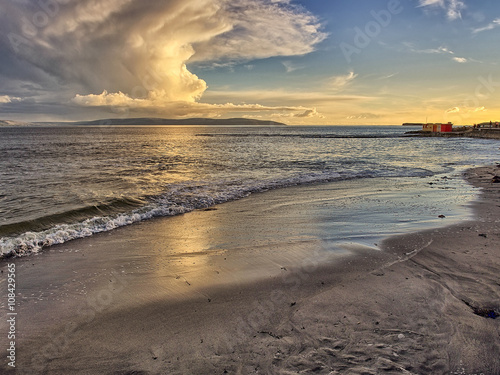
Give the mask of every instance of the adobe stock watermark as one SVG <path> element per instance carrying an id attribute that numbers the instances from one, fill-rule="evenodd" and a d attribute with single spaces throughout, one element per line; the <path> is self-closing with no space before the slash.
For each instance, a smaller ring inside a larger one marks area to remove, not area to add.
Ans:
<path id="1" fill-rule="evenodd" d="M 12 368 L 16 368 L 16 325 L 17 321 L 16 300 L 16 263 L 9 263 L 7 266 L 8 273 L 7 274 L 7 295 L 8 299 L 7 308 L 8 309 L 7 316 L 8 327 L 9 327 L 7 336 L 8 342 L 7 354 L 8 362 L 8 366 Z"/>
<path id="2" fill-rule="evenodd" d="M 370 13 L 373 19 L 367 22 L 364 28 L 356 27 L 354 28 L 355 34 L 352 44 L 343 42 L 339 45 L 347 62 L 351 63 L 353 54 L 359 54 L 370 45 L 372 41 L 380 35 L 383 29 L 389 26 L 394 16 L 402 13 L 404 9 L 399 0 L 390 0 L 387 4 L 387 8 L 379 11 L 372 10 Z"/>
<path id="3" fill-rule="evenodd" d="M 26 16 L 22 18 L 23 25 L 20 30 L 21 34 L 10 32 L 7 36 L 11 45 L 11 46 L 16 53 L 20 53 L 22 44 L 26 47 L 31 45 L 30 39 L 36 37 L 40 31 L 49 25 L 50 20 L 56 17 L 59 13 L 62 5 L 68 4 L 70 0 L 40 0 L 35 3 L 39 9 L 30 16 Z"/>
<path id="4" fill-rule="evenodd" d="M 454 122 L 467 120 L 475 113 L 482 109 L 484 101 L 489 100 L 500 86 L 500 81 L 495 82 L 493 75 L 490 73 L 486 79 L 484 76 L 477 77 L 478 84 L 475 89 L 473 94 L 464 99 L 462 107 L 456 107 L 452 110 L 448 110 L 444 112 L 444 118 L 445 122 L 451 121 L 453 118 Z M 463 111 L 459 108 L 471 109 L 473 110 Z"/>

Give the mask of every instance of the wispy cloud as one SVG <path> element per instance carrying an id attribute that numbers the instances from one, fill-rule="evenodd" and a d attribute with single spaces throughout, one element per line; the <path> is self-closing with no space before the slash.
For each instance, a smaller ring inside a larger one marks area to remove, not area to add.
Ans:
<path id="1" fill-rule="evenodd" d="M 409 49 L 409 51 L 414 53 L 429 54 L 449 54 L 453 55 L 455 53 L 443 45 L 437 48 L 423 49 L 418 49 L 415 45 L 411 43 L 406 42 L 402 44 Z"/>
<path id="2" fill-rule="evenodd" d="M 462 18 L 462 12 L 466 7 L 465 2 L 460 0 L 419 0 L 419 7 L 430 7 L 439 8 L 443 9 L 446 13 L 448 20 L 454 20 Z"/>
<path id="3" fill-rule="evenodd" d="M 337 91 L 340 91 L 344 89 L 350 84 L 351 84 L 354 79 L 359 75 L 355 74 L 353 70 L 346 75 L 341 75 L 332 77 L 329 81 L 329 84 L 331 88 Z"/>
<path id="4" fill-rule="evenodd" d="M 4 96 L 0 96 L 0 104 L 5 104 L 15 102 L 22 101 L 22 98 L 9 96 L 10 95 L 2 95 Z"/>
<path id="5" fill-rule="evenodd" d="M 293 114 L 294 113 L 287 113 L 283 112 L 273 113 L 270 117 L 282 119 L 292 118 L 297 119 L 318 118 L 322 119 L 326 118 L 322 114 L 318 112 L 316 108 L 311 108 L 313 109 L 308 109 L 302 112 Z"/>
<path id="6" fill-rule="evenodd" d="M 483 112 L 487 112 L 487 109 L 483 106 L 479 107 L 456 107 L 450 108 L 444 112 L 447 114 L 461 113 L 465 115 L 470 115 L 468 114 Z"/>
<path id="7" fill-rule="evenodd" d="M 357 119 L 355 120 L 364 119 L 377 119 L 382 117 L 381 115 L 375 114 L 366 112 L 368 113 L 361 113 L 347 116 L 346 119 L 352 120 Z"/>
<path id="8" fill-rule="evenodd" d="M 298 106 L 303 105 L 307 107 L 311 107 L 329 105 L 333 103 L 348 102 L 364 102 L 373 100 L 374 98 L 370 96 L 354 95 L 341 95 L 320 91 L 303 91 L 301 90 L 295 91 L 280 89 L 271 89 L 269 90 L 256 90 L 234 91 L 229 90 L 225 91 L 208 91 L 204 98 L 208 101 L 213 102 L 222 102 L 233 101 L 241 103 L 250 101 L 264 103 L 271 106 L 277 106 L 281 103 L 285 102 L 293 106 Z"/>
<path id="9" fill-rule="evenodd" d="M 455 52 L 444 46 L 441 46 L 437 48 L 425 49 L 420 49 L 416 48 L 413 44 L 409 43 L 404 43 L 405 47 L 407 48 L 409 52 L 421 54 L 425 54 L 448 55 L 455 55 Z M 451 57 L 452 61 L 459 63 L 481 62 L 472 58 L 467 58 L 455 56 Z"/>
<path id="10" fill-rule="evenodd" d="M 324 116 L 319 113 L 318 113 L 316 108 L 315 108 L 304 111 L 303 113 L 295 114 L 294 117 L 303 118 L 310 118 L 315 117 L 324 118 Z"/>
<path id="11" fill-rule="evenodd" d="M 492 30 L 498 27 L 500 27 L 500 18 L 497 18 L 487 25 L 483 27 L 477 28 L 472 31 L 474 33 L 480 33 L 480 32 Z"/>
<path id="12" fill-rule="evenodd" d="M 299 70 L 303 69 L 306 67 L 303 65 L 299 65 L 294 63 L 290 61 L 283 61 L 282 64 L 285 68 L 287 73 L 290 73 Z"/>
<path id="13" fill-rule="evenodd" d="M 399 72 L 395 73 L 383 76 L 376 78 L 379 80 L 384 80 L 389 79 L 398 75 L 399 75 Z"/>
<path id="14" fill-rule="evenodd" d="M 3 103 L 9 103 L 11 102 L 11 98 L 7 95 L 3 95 L 5 96 L 0 96 L 0 104 Z"/>

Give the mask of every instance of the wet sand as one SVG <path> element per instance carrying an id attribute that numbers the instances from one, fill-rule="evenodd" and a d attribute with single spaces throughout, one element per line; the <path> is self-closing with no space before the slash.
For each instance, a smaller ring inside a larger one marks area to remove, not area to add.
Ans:
<path id="1" fill-rule="evenodd" d="M 38 256 L 15 260 L 18 272 L 19 312 L 17 351 L 17 374 L 287 374 L 306 373 L 329 374 L 367 374 L 390 373 L 423 374 L 500 374 L 500 320 L 491 318 L 500 313 L 500 229 L 500 185 L 491 182 L 494 175 L 500 175 L 500 168 L 489 167 L 468 171 L 467 180 L 483 189 L 480 199 L 474 205 L 475 219 L 442 228 L 395 236 L 375 245 L 370 237 L 355 242 L 331 244 L 318 230 L 329 232 L 324 219 L 300 211 L 312 203 L 266 208 L 270 201 L 254 199 L 275 215 L 248 219 L 255 211 L 240 201 L 222 205 L 215 211 L 199 211 L 166 220 L 156 220 L 55 247 Z M 6 324 L 2 321 L 0 334 L 6 338 Z M 308 197 L 322 186 L 310 187 Z"/>

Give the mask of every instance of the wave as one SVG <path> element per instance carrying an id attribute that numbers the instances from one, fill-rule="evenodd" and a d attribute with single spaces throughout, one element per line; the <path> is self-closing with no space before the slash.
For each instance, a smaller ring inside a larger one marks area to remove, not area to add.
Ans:
<path id="1" fill-rule="evenodd" d="M 29 231 L 42 231 L 52 227 L 58 224 L 72 223 L 91 217 L 98 215 L 109 215 L 120 212 L 125 212 L 137 207 L 143 206 L 146 202 L 142 199 L 127 197 L 116 198 L 109 201 L 89 206 L 76 208 L 68 211 L 48 215 L 35 219 L 0 226 L 0 237 L 17 235 Z"/>
<path id="2" fill-rule="evenodd" d="M 0 259 L 14 256 L 18 257 L 37 253 L 46 247 L 108 231 L 121 227 L 157 217 L 172 216 L 189 212 L 198 209 L 208 208 L 214 205 L 242 198 L 254 193 L 275 189 L 299 185 L 364 178 L 383 177 L 417 177 L 432 176 L 434 172 L 424 169 L 403 169 L 394 170 L 367 170 L 359 172 L 338 172 L 329 170 L 320 172 L 302 174 L 298 176 L 273 180 L 249 180 L 244 182 L 230 181 L 222 181 L 218 183 L 201 182 L 186 184 L 168 185 L 168 191 L 161 195 L 147 197 L 143 199 L 118 199 L 110 203 L 84 208 L 46 217 L 32 221 L 15 224 L 10 228 L 0 227 L 0 231 L 6 232 L 13 229 L 24 232 L 17 235 L 0 238 Z M 87 219 L 69 222 L 72 219 L 79 217 L 86 214 Z M 36 228 L 50 225 L 50 227 L 42 230 Z M 122 212 L 111 213 L 117 209 Z"/>

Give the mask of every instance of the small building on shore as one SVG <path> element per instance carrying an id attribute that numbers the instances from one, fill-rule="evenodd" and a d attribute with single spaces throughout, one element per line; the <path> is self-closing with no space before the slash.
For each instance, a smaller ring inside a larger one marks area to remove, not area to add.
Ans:
<path id="1" fill-rule="evenodd" d="M 500 122 L 496 121 L 497 122 L 490 121 L 488 122 L 486 122 L 475 125 L 474 127 L 477 128 L 481 129 L 481 128 L 485 129 L 489 128 L 491 129 L 496 128 L 500 128 Z"/>
<path id="2" fill-rule="evenodd" d="M 443 133 L 452 132 L 453 128 L 453 124 L 450 122 L 446 124 L 436 123 L 431 123 L 423 124 L 422 131 Z"/>

